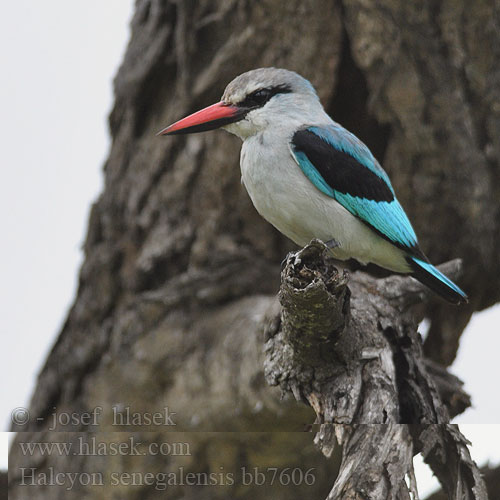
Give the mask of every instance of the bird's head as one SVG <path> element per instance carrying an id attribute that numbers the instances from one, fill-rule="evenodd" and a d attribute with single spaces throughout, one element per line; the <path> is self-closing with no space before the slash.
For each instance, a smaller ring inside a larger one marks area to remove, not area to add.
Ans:
<path id="1" fill-rule="evenodd" d="M 298 126 L 304 122 L 305 118 L 322 108 L 317 95 L 312 85 L 305 79 L 296 73 L 285 69 L 269 68 L 260 68 L 242 74 L 229 83 L 224 92 L 221 101 L 186 117 L 160 131 L 158 135 L 168 135 L 193 133 L 222 128 L 244 139 L 263 131 L 269 127 L 281 127 L 285 123 L 289 126 L 296 121 Z"/>

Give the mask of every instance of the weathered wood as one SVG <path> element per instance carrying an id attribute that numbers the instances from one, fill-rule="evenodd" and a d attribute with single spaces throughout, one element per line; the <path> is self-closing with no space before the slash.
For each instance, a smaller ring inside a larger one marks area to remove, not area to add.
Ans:
<path id="1" fill-rule="evenodd" d="M 335 431 L 339 442 L 343 447 L 342 464 L 335 484 L 326 500 L 359 500 L 363 498 L 368 498 L 372 500 L 408 500 L 413 499 L 418 500 L 417 488 L 413 468 L 413 444 L 407 425 L 386 424 L 388 425 L 379 425 L 336 426 Z M 407 484 L 406 478 L 410 479 Z"/>
<path id="2" fill-rule="evenodd" d="M 465 439 L 455 427 L 448 425 L 450 412 L 456 413 L 462 405 L 468 406 L 468 396 L 463 393 L 460 381 L 424 358 L 421 339 L 417 329 L 415 306 L 423 299 L 429 299 L 431 292 L 410 277 L 393 277 L 377 280 L 363 273 L 354 273 L 349 285 L 346 273 L 338 271 L 329 257 L 327 247 L 320 241 L 315 240 L 298 252 L 289 254 L 283 272 L 279 296 L 282 308 L 279 322 L 275 321 L 267 336 L 265 368 L 268 382 L 292 393 L 297 400 L 306 402 L 315 410 L 318 427 L 315 441 L 326 456 L 330 456 L 338 442 L 343 447 L 341 468 L 327 500 L 368 498 L 375 500 L 417 498 L 412 458 L 419 451 L 441 481 L 450 498 L 487 500 L 486 490 L 477 467 L 470 457 Z M 452 262 L 441 268 L 455 279 L 461 270 L 458 262 Z M 445 395 L 444 403 L 439 394 Z"/>
<path id="3" fill-rule="evenodd" d="M 494 499 L 498 497 L 498 493 L 500 490 L 500 467 L 496 467 L 492 468 L 487 466 L 481 468 L 481 473 L 484 479 L 488 492 L 490 499 Z M 449 498 L 446 493 L 442 490 L 432 494 L 427 500 L 446 500 Z"/>
<path id="4" fill-rule="evenodd" d="M 280 299 L 282 307 L 280 328 L 266 343 L 265 371 L 268 382 L 293 393 L 296 399 L 306 401 L 315 411 L 319 423 L 445 423 L 449 421 L 449 412 L 440 400 L 436 384 L 427 371 L 413 306 L 432 293 L 410 277 L 392 277 L 377 280 L 363 273 L 355 273 L 350 283 L 352 294 L 347 287 L 347 274 L 339 272 L 324 254 L 328 251 L 322 242 L 314 241 L 297 253 L 289 254 L 282 276 Z M 450 275 L 455 275 L 459 268 L 455 262 L 445 267 Z M 455 391 L 462 393 L 459 385 Z"/>
<path id="5" fill-rule="evenodd" d="M 415 447 L 422 455 L 441 483 L 449 498 L 460 500 L 488 499 L 486 487 L 479 468 L 471 458 L 468 448 L 469 443 L 459 430 L 457 425 L 412 426 L 411 430 Z"/>

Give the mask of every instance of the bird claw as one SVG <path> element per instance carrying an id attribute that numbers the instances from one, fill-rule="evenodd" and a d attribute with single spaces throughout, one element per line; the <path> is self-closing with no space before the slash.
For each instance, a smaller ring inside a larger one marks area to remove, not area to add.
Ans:
<path id="1" fill-rule="evenodd" d="M 333 249 L 341 246 L 339 242 L 338 243 L 335 239 L 331 239 L 327 241 L 326 240 L 325 244 L 329 249 Z"/>
<path id="2" fill-rule="evenodd" d="M 297 253 L 294 257 L 293 265 L 296 266 L 300 264 L 301 262 L 301 258 L 297 254 L 301 252 L 297 252 Z M 283 271 L 287 263 L 289 256 L 288 254 L 281 262 L 280 267 L 281 265 L 281 271 Z"/>
<path id="3" fill-rule="evenodd" d="M 287 262 L 288 256 L 286 256 L 281 262 L 280 266 L 281 270 L 282 271 L 283 271 L 285 267 Z"/>

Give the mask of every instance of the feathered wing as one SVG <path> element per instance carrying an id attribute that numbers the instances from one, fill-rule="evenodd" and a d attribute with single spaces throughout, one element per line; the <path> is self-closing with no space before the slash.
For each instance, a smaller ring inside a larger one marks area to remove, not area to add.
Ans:
<path id="1" fill-rule="evenodd" d="M 313 126 L 298 130 L 294 135 L 291 142 L 291 151 L 301 170 L 320 191 L 334 199 L 378 234 L 405 252 L 407 260 L 416 278 L 447 300 L 453 303 L 459 303 L 467 300 L 466 294 L 456 285 L 433 266 L 420 250 L 414 229 L 396 197 L 388 176 L 366 146 L 352 134 L 338 124 L 333 124 L 326 127 L 317 127 Z"/>

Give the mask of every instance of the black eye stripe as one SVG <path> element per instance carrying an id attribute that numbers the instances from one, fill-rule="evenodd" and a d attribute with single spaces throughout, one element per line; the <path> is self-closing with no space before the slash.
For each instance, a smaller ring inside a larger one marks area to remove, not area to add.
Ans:
<path id="1" fill-rule="evenodd" d="M 292 91 L 290 87 L 286 85 L 279 85 L 277 86 L 258 89 L 245 97 L 246 98 L 237 105 L 241 107 L 251 108 L 255 108 L 260 107 L 264 105 L 273 97 L 278 94 L 283 93 L 291 93 Z"/>

